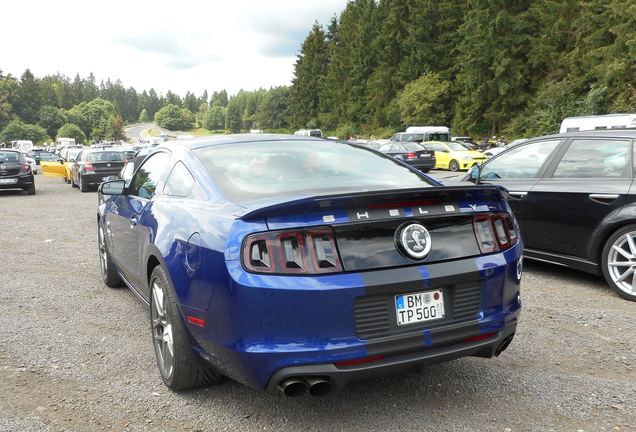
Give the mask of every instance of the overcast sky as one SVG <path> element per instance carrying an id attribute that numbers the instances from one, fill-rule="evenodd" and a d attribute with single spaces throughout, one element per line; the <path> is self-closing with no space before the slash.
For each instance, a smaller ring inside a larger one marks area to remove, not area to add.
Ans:
<path id="1" fill-rule="evenodd" d="M 315 20 L 326 26 L 330 18 L 345 7 L 347 0 L 219 0 L 123 1 L 19 0 L 2 4 L 2 33 L 0 45 L 0 70 L 19 77 L 27 67 L 38 77 L 59 72 L 73 78 L 78 71 L 82 77 L 93 72 L 97 79 L 121 79 L 125 86 L 132 86 L 139 91 L 153 87 L 159 92 L 170 90 L 182 95 L 189 89 L 198 95 L 206 88 L 209 92 L 226 88 L 231 94 L 239 90 L 290 84 L 294 65 L 301 43 Z"/>

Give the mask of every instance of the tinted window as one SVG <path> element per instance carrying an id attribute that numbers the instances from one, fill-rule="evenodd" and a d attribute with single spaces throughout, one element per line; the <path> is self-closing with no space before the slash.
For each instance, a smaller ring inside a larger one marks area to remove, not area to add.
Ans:
<path id="1" fill-rule="evenodd" d="M 20 153 L 12 151 L 0 151 L 0 161 L 3 162 L 20 162 L 21 156 L 20 158 Z"/>
<path id="2" fill-rule="evenodd" d="M 293 195 L 313 196 L 333 193 L 374 190 L 389 190 L 433 186 L 431 180 L 410 170 L 389 157 L 381 155 L 361 146 L 340 143 L 324 142 L 273 141 L 210 146 L 194 150 L 229 201 L 239 202 L 261 197 Z"/>
<path id="3" fill-rule="evenodd" d="M 99 162 L 120 161 L 124 161 L 125 157 L 123 153 L 118 151 L 103 151 L 101 152 L 94 152 L 90 154 L 90 160 L 94 162 Z"/>
<path id="4" fill-rule="evenodd" d="M 196 182 L 189 171 L 182 162 L 178 162 L 174 167 L 167 179 L 164 188 L 163 194 L 180 197 L 189 197 Z"/>
<path id="5" fill-rule="evenodd" d="M 419 142 L 423 141 L 424 137 L 424 135 L 422 134 L 405 134 L 404 137 L 404 141 L 413 142 Z"/>
<path id="6" fill-rule="evenodd" d="M 448 134 L 444 133 L 431 133 L 429 134 L 428 135 L 428 140 L 435 141 L 449 142 L 450 141 L 450 137 Z"/>
<path id="7" fill-rule="evenodd" d="M 559 178 L 613 177 L 625 177 L 629 176 L 630 157 L 630 142 L 623 140 L 596 140 L 574 139 L 559 163 L 553 176 Z"/>
<path id="8" fill-rule="evenodd" d="M 149 157 L 139 169 L 133 178 L 129 190 L 129 195 L 139 196 L 140 197 L 150 199 L 155 195 L 157 185 L 167 168 L 170 157 L 167 153 L 161 152 Z"/>
<path id="9" fill-rule="evenodd" d="M 534 178 L 538 176 L 539 170 L 549 156 L 554 150 L 560 142 L 560 140 L 548 140 L 519 145 L 502 154 L 484 165 L 481 174 L 481 178 L 485 179 L 530 178 Z"/>

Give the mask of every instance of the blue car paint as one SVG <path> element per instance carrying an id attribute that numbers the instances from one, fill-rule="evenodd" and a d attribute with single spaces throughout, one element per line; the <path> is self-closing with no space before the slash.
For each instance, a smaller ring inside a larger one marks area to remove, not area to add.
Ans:
<path id="1" fill-rule="evenodd" d="M 148 203 L 125 196 L 116 196 L 99 207 L 100 223 L 107 225 L 118 217 L 120 228 L 132 217 L 137 217 L 136 227 L 125 232 L 129 242 L 137 239 L 137 248 L 125 248 L 126 256 L 120 256 L 114 264 L 145 300 L 149 302 L 148 260 L 155 259 L 167 270 L 177 295 L 182 314 L 191 314 L 206 320 L 205 328 L 189 325 L 194 350 L 233 379 L 262 390 L 276 371 L 287 366 L 326 363 L 367 357 L 366 341 L 356 338 L 353 308 L 355 298 L 366 295 L 371 288 L 359 272 L 312 276 L 259 275 L 246 272 L 240 262 L 240 247 L 244 238 L 251 233 L 290 227 L 324 225 L 326 216 L 334 216 L 333 224 L 350 222 L 346 212 L 342 209 L 309 212 L 289 218 L 277 216 L 246 221 L 236 218 L 257 209 L 227 203 L 197 158 L 187 149 L 175 145 L 171 150 L 171 167 L 177 160 L 182 160 L 209 195 L 207 202 L 182 200 L 175 205 L 175 199 L 158 196 Z M 417 274 L 423 290 L 429 287 L 431 279 L 449 277 L 460 271 L 477 274 L 482 284 L 482 308 L 477 318 L 482 334 L 516 324 L 520 311 L 519 282 L 516 278 L 516 263 L 523 251 L 520 242 L 506 252 L 455 261 L 450 268 L 446 263 L 419 265 Z M 472 207 L 466 202 L 459 202 L 460 212 L 510 210 L 505 202 L 486 197 L 478 193 Z M 430 329 L 423 329 L 422 345 L 427 346 L 434 342 Z M 114 243 L 111 236 L 106 237 L 108 246 L 117 257 L 121 239 Z M 379 270 L 397 275 L 400 269 Z M 276 205 L 277 200 L 273 200 L 259 206 Z M 166 176 L 156 186 L 161 191 Z"/>

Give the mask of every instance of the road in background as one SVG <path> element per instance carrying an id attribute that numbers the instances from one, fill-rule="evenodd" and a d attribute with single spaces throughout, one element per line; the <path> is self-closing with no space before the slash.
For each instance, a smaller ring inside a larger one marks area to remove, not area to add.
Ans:
<path id="1" fill-rule="evenodd" d="M 156 367 L 151 340 L 148 310 L 128 289 L 109 289 L 101 283 L 96 234 L 96 193 L 81 193 L 58 179 L 36 176 L 37 196 L 0 191 L 0 430 L 5 431 L 213 431 L 407 431 L 420 430 L 443 431 L 627 431 L 636 428 L 636 304 L 619 298 L 600 278 L 556 266 L 527 262 L 522 284 L 523 308 L 517 334 L 509 349 L 496 359 L 466 358 L 430 367 L 417 372 L 353 383 L 342 392 L 325 400 L 308 398 L 285 400 L 278 395 L 258 392 L 227 379 L 212 387 L 181 393 L 170 392 L 163 384 Z"/>
<path id="2" fill-rule="evenodd" d="M 143 132 L 152 129 L 158 130 L 159 133 L 168 134 L 174 134 L 170 130 L 160 127 L 155 123 L 149 122 L 151 123 L 140 123 L 128 126 L 124 130 L 127 137 L 134 140 L 137 140 L 143 137 Z"/>

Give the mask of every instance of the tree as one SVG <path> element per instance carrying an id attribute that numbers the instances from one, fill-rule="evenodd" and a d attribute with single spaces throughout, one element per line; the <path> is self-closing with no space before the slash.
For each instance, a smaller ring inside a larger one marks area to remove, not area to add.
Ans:
<path id="1" fill-rule="evenodd" d="M 324 29 L 316 21 L 309 34 L 302 44 L 301 50 L 294 67 L 294 75 L 290 101 L 293 125 L 301 127 L 306 126 L 310 121 L 317 122 L 318 118 L 320 97 L 327 68 L 327 48 Z"/>
<path id="2" fill-rule="evenodd" d="M 124 124 L 122 117 L 120 115 L 116 115 L 113 119 L 113 140 L 118 141 L 123 141 L 126 139 L 126 135 L 123 128 Z"/>
<path id="3" fill-rule="evenodd" d="M 228 105 L 228 96 L 227 92 L 224 88 L 223 90 L 219 91 L 220 92 L 214 91 L 210 100 L 210 106 L 212 106 L 216 104 L 222 107 L 227 107 Z"/>
<path id="4" fill-rule="evenodd" d="M 14 78 L 9 75 L 0 79 L 0 130 L 6 126 L 11 119 L 13 112 L 13 102 L 18 98 L 18 90 L 19 84 Z"/>
<path id="5" fill-rule="evenodd" d="M 74 138 L 77 143 L 86 143 L 87 141 L 86 135 L 84 133 L 80 128 L 80 127 L 72 123 L 67 123 L 60 127 L 56 134 L 57 138 L 63 137 L 70 138 Z"/>
<path id="6" fill-rule="evenodd" d="M 17 99 L 13 103 L 13 108 L 16 114 L 26 123 L 36 123 L 38 119 L 38 114 L 41 104 L 40 100 L 39 85 L 36 79 L 29 69 L 26 69 L 22 76 L 21 76 Z"/>
<path id="7" fill-rule="evenodd" d="M 140 113 L 139 116 L 138 121 L 144 123 L 151 121 L 149 119 L 148 113 L 146 108 L 143 108 Z"/>
<path id="8" fill-rule="evenodd" d="M 18 119 L 9 122 L 0 134 L 0 142 L 9 142 L 13 140 L 30 140 L 37 144 L 45 142 L 51 138 L 47 134 L 45 129 L 38 125 L 30 124 L 25 123 Z"/>
<path id="9" fill-rule="evenodd" d="M 194 115 L 187 108 L 181 108 L 174 104 L 168 104 L 157 112 L 155 116 L 155 120 L 159 126 L 163 127 L 170 130 L 182 130 L 191 128 L 193 125 L 195 120 Z"/>
<path id="10" fill-rule="evenodd" d="M 449 91 L 450 85 L 447 81 L 442 81 L 439 74 L 428 72 L 416 80 L 407 84 L 402 92 L 398 96 L 397 101 L 403 125 L 430 124 L 438 124 L 445 125 L 449 120 Z"/>
<path id="11" fill-rule="evenodd" d="M 205 120 L 204 127 L 209 130 L 223 130 L 225 127 L 225 109 L 219 105 L 215 105 L 207 111 Z"/>
<path id="12" fill-rule="evenodd" d="M 242 124 L 241 113 L 241 109 L 238 101 L 236 96 L 229 101 L 226 112 L 225 121 L 225 129 L 233 133 L 240 133 Z"/>
<path id="13" fill-rule="evenodd" d="M 283 129 L 289 127 L 289 108 L 290 88 L 286 86 L 282 86 L 270 89 L 264 96 L 257 109 L 256 117 L 259 127 L 267 129 Z"/>
<path id="14" fill-rule="evenodd" d="M 78 125 L 89 139 L 96 140 L 112 139 L 114 131 L 113 124 L 116 111 L 113 103 L 100 98 L 88 102 L 84 102 L 73 107 L 68 113 L 68 118 L 69 122 Z"/>
<path id="15" fill-rule="evenodd" d="M 46 105 L 41 108 L 39 112 L 39 120 L 38 124 L 46 130 L 48 135 L 52 137 L 56 136 L 57 130 L 69 120 L 66 114 L 63 109 L 52 106 Z"/>

